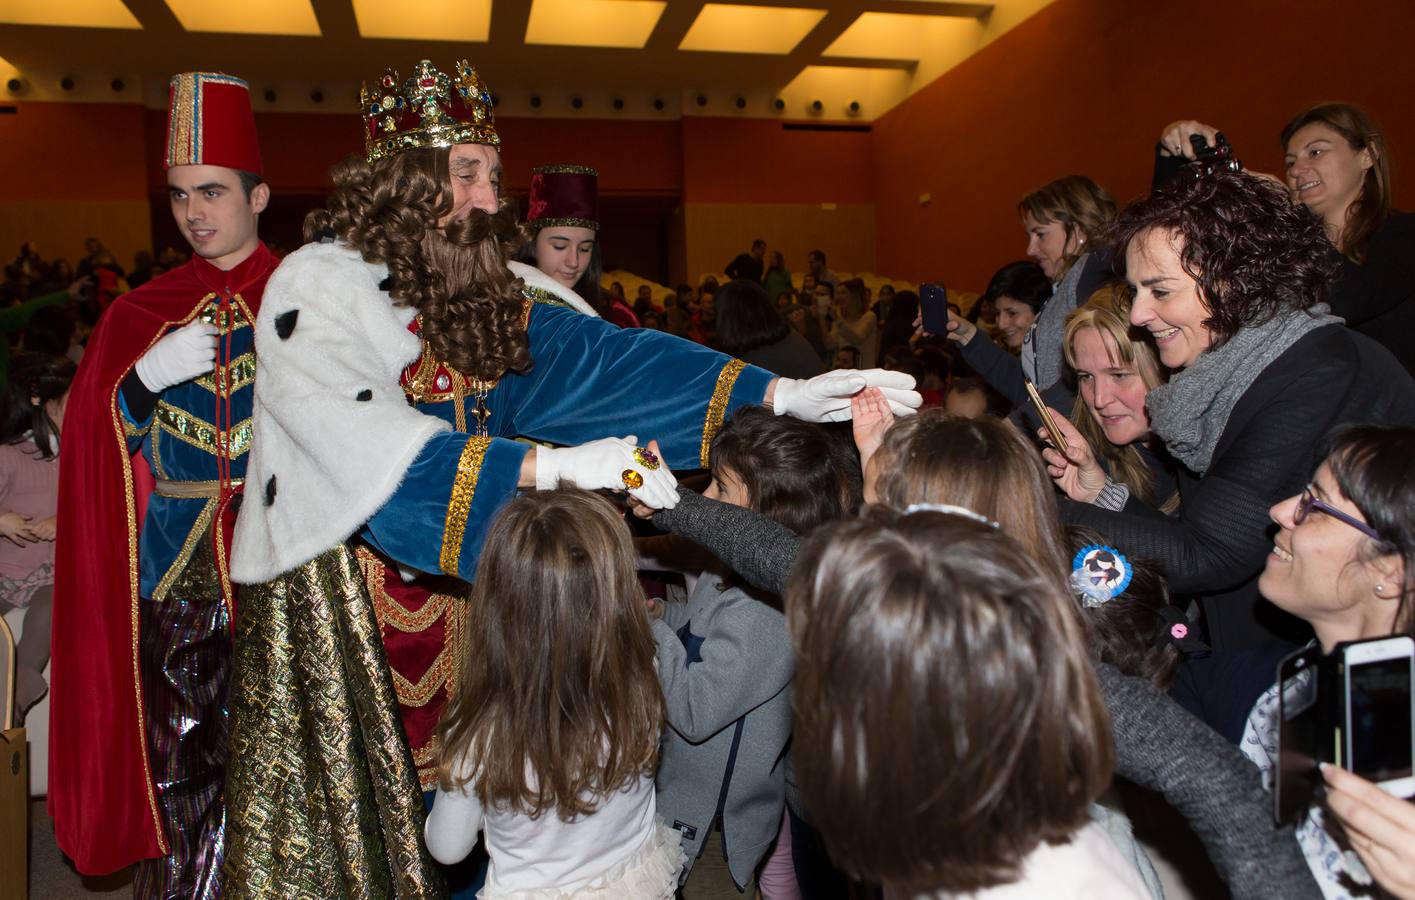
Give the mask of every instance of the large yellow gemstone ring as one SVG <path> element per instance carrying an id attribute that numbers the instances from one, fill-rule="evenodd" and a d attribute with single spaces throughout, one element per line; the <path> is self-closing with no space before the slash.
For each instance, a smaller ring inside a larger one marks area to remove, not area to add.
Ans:
<path id="1" fill-rule="evenodd" d="M 645 469 L 651 471 L 657 470 L 660 466 L 660 462 L 657 456 L 651 451 L 642 447 L 636 447 L 633 452 L 633 457 L 636 462 Z"/>
<path id="2" fill-rule="evenodd" d="M 631 490 L 636 489 L 642 486 L 644 482 L 642 474 L 634 469 L 630 468 L 623 471 L 621 475 L 625 487 Z"/>

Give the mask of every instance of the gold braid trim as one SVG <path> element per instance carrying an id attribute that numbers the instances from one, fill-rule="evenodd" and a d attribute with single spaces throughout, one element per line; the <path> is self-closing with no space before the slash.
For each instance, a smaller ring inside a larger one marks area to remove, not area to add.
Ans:
<path id="1" fill-rule="evenodd" d="M 746 363 L 740 360 L 733 359 L 724 366 L 719 375 L 708 407 L 704 424 L 700 449 L 700 460 L 702 468 L 710 468 L 710 449 L 713 438 L 723 425 L 727 406 L 731 393 L 740 374 L 746 368 Z"/>
<path id="2" fill-rule="evenodd" d="M 156 840 L 161 853 L 170 853 L 171 846 L 166 837 L 164 816 L 159 811 L 147 741 L 145 707 L 141 674 L 139 592 L 139 537 L 134 475 L 127 440 L 124 417 L 119 410 L 119 392 L 123 380 L 132 369 L 131 365 L 115 381 L 108 397 L 110 422 L 114 430 L 118 452 L 116 456 L 124 481 L 129 569 L 128 576 L 130 623 L 130 650 L 138 727 L 140 756 L 145 777 L 144 784 Z M 144 353 L 151 349 L 165 334 L 169 325 L 186 325 L 202 310 L 197 306 L 184 319 L 166 324 L 153 335 Z M 142 353 L 134 357 L 134 363 Z"/>
<path id="3" fill-rule="evenodd" d="M 440 559 L 440 567 L 444 573 L 456 577 L 467 520 L 473 501 L 484 458 L 492 439 L 488 437 L 470 437 L 459 460 L 446 515 Z"/>
<path id="4" fill-rule="evenodd" d="M 160 602 L 166 599 L 174 583 L 185 569 L 199 541 L 205 539 L 218 505 L 218 498 L 212 497 L 204 505 L 173 562 L 155 588 L 150 599 L 154 602 Z"/>

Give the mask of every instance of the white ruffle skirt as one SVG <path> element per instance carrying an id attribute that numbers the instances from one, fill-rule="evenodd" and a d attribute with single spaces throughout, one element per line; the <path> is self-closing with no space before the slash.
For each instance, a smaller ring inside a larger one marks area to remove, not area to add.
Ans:
<path id="1" fill-rule="evenodd" d="M 478 893 L 479 900 L 673 900 L 686 855 L 681 846 L 679 832 L 655 818 L 654 828 L 641 847 L 632 856 L 584 884 L 573 889 L 552 888 L 520 890 L 499 890 L 489 884 Z"/>

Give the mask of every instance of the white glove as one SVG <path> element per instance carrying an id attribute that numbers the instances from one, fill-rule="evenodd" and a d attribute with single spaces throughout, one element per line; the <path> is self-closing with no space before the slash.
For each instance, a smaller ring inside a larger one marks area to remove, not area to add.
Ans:
<path id="1" fill-rule="evenodd" d="M 653 509 L 671 509 L 677 505 L 676 478 L 661 460 L 656 469 L 649 469 L 634 458 L 637 438 L 631 435 L 624 438 L 604 438 L 573 447 L 559 448 L 537 447 L 536 452 L 536 486 L 538 490 L 553 490 L 563 481 L 585 490 L 611 489 L 628 492 L 631 496 Z M 636 472 L 644 479 L 642 485 L 636 488 L 628 488 L 622 475 L 627 469 Z"/>
<path id="2" fill-rule="evenodd" d="M 788 415 L 810 422 L 838 422 L 851 420 L 850 398 L 867 387 L 880 387 L 894 415 L 911 415 L 922 404 L 922 397 L 915 389 L 915 379 L 910 374 L 880 369 L 856 370 L 838 369 L 806 380 L 778 378 L 772 404 L 776 415 Z"/>
<path id="3" fill-rule="evenodd" d="M 197 319 L 169 333 L 161 339 L 138 360 L 134 369 L 143 385 L 155 395 L 166 389 L 212 372 L 214 368 L 217 348 L 217 328 L 201 319 Z"/>

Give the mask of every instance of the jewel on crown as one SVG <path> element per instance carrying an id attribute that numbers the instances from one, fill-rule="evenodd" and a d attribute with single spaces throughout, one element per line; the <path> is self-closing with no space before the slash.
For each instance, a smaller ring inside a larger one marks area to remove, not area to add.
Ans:
<path id="1" fill-rule="evenodd" d="M 372 89 L 366 81 L 360 91 L 361 108 L 366 122 L 366 151 L 369 162 L 412 148 L 449 146 L 460 143 L 477 143 L 500 146 L 495 129 L 491 95 L 472 67 L 464 60 L 457 61 L 453 77 L 439 70 L 428 60 L 421 60 L 406 80 L 401 80 L 396 70 L 389 68 Z"/>

